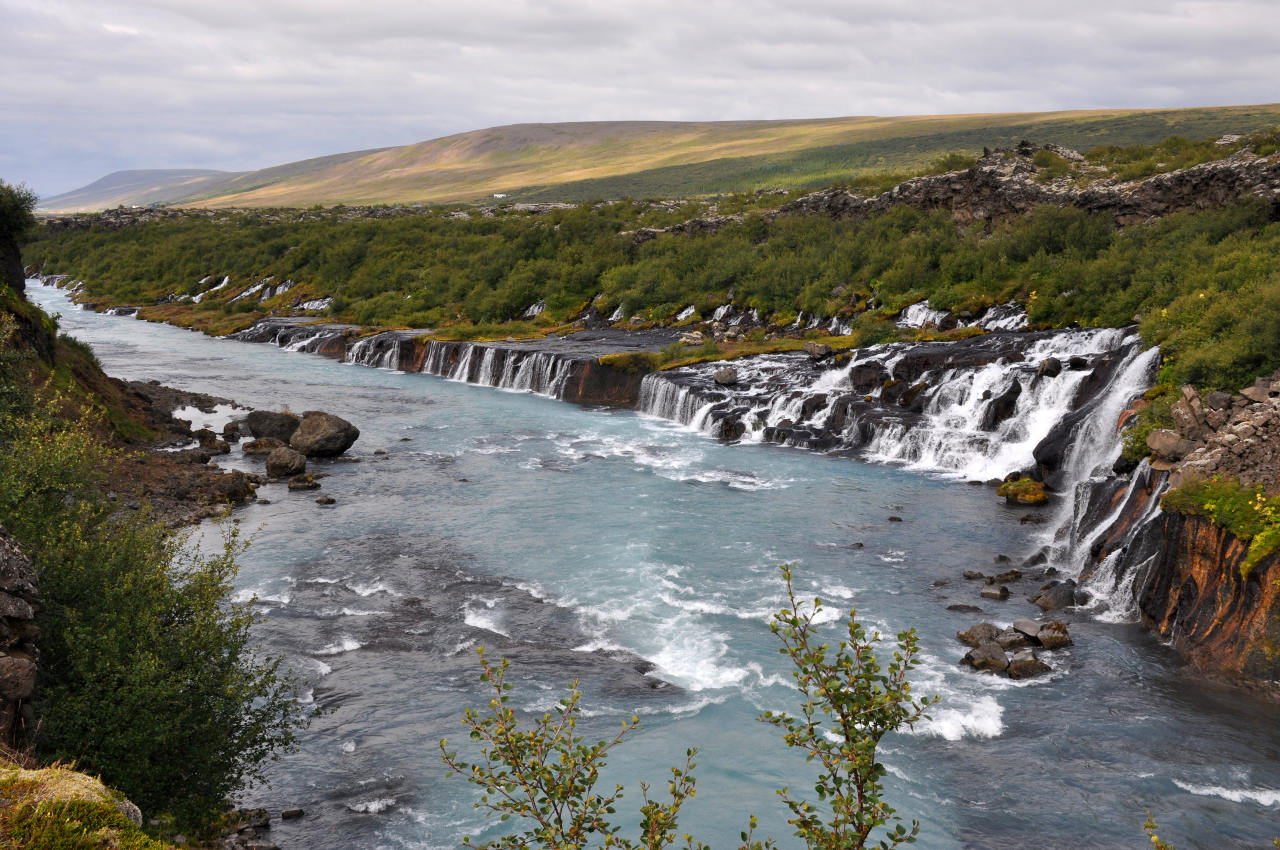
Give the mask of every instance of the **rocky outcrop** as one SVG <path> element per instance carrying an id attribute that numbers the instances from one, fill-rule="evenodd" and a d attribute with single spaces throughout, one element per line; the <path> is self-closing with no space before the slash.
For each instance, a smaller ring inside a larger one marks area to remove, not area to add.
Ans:
<path id="1" fill-rule="evenodd" d="M 1205 517 L 1163 511 L 1159 502 L 1166 491 L 1195 479 L 1223 476 L 1273 492 L 1280 488 L 1280 376 L 1257 380 L 1237 394 L 1215 392 L 1202 396 L 1192 387 L 1184 386 L 1170 413 L 1175 427 L 1152 432 L 1147 441 L 1152 457 L 1129 476 L 1096 484 L 1074 522 L 1081 529 L 1094 529 L 1081 578 L 1082 586 L 1096 588 L 1099 581 L 1107 581 L 1126 597 L 1115 603 L 1131 605 L 1147 626 L 1202 671 L 1257 680 L 1280 680 L 1280 555 L 1265 558 L 1249 570 L 1241 570 L 1249 546 Z"/>
<path id="2" fill-rule="evenodd" d="M 34 620 L 40 608 L 35 570 L 30 560 L 11 537 L 0 526 L 0 742 L 11 748 L 21 748 L 34 730 L 33 716 L 27 701 L 32 695 L 37 673 L 38 652 L 35 643 L 39 633 Z"/>

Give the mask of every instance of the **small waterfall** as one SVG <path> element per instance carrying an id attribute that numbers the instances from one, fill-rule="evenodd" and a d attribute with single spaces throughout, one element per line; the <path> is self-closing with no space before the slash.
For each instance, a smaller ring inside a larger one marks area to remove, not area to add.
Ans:
<path id="1" fill-rule="evenodd" d="M 397 332 L 385 332 L 357 340 L 347 351 L 345 357 L 346 362 L 370 367 L 396 370 L 400 368 L 403 340 Z"/>
<path id="2" fill-rule="evenodd" d="M 573 360 L 564 356 L 530 347 L 524 348 L 462 342 L 430 341 L 421 371 L 461 382 L 561 398 L 572 369 Z"/>

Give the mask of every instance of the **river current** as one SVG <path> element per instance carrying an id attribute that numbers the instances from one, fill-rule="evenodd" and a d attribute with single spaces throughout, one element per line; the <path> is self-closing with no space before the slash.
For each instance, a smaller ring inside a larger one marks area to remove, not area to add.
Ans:
<path id="1" fill-rule="evenodd" d="M 273 826 L 271 839 L 284 848 L 437 848 L 501 834 L 472 807 L 477 793 L 462 779 L 445 777 L 437 744 L 443 736 L 469 756 L 462 711 L 487 702 L 474 649 L 511 659 L 515 704 L 525 712 L 550 711 L 574 679 L 581 682 L 584 735 L 610 737 L 624 718 L 639 715 L 642 728 L 614 752 L 604 781 L 628 786 L 618 817 L 634 835 L 641 779 L 663 791 L 671 767 L 696 745 L 698 793 L 682 812 L 681 829 L 717 847 L 734 847 L 750 813 L 785 847 L 796 846 L 774 788 L 811 789 L 812 768 L 756 716 L 796 707 L 796 693 L 768 621 L 784 599 L 777 564 L 794 561 L 802 594 L 822 597 L 832 639 L 853 605 L 862 621 L 888 635 L 915 626 L 924 649 L 916 690 L 942 698 L 916 730 L 888 738 L 882 749 L 890 801 L 904 817 L 921 821 L 921 848 L 1138 847 L 1148 809 L 1179 848 L 1261 847 L 1280 831 L 1280 732 L 1273 703 L 1201 682 L 1135 624 L 1073 617 L 1073 647 L 1043 656 L 1055 669 L 1046 677 L 1019 683 L 963 670 L 956 632 L 984 619 L 1002 624 L 1036 613 L 1026 601 L 982 601 L 962 570 L 995 571 L 998 554 L 1020 560 L 1038 547 L 1042 531 L 986 488 L 943 476 L 767 444 L 722 445 L 689 428 L 632 412 L 578 407 L 542 397 L 367 367 L 76 309 L 60 291 L 30 282 L 29 298 L 62 315 L 61 328 L 91 345 L 109 374 L 228 397 L 247 407 L 329 410 L 354 422 L 363 434 L 347 459 L 312 464 L 325 475 L 320 492 L 289 493 L 282 484 L 263 485 L 258 494 L 269 502 L 236 510 L 241 528 L 254 534 L 236 586 L 243 599 L 255 595 L 264 618 L 257 637 L 303 681 L 302 700 L 321 710 L 294 752 L 270 767 L 268 783 L 247 791 L 240 802 L 273 810 L 302 807 L 305 817 Z M 233 451 L 227 465 L 256 471 L 260 462 Z M 950 612 L 952 604 L 979 605 L 982 613 Z M 320 493 L 337 499 L 329 508 L 313 502 Z M 208 523 L 196 538 L 218 534 Z"/>

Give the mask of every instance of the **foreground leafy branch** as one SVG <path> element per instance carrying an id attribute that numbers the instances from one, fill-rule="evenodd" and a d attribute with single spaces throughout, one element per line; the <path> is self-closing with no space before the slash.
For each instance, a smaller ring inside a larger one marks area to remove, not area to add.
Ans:
<path id="1" fill-rule="evenodd" d="M 913 629 L 900 633 L 892 661 L 882 667 L 873 650 L 881 635 L 868 635 L 851 611 L 847 624 L 847 637 L 833 648 L 819 639 L 814 626 L 822 601 L 801 602 L 795 594 L 790 566 L 781 567 L 789 606 L 775 615 L 772 627 L 790 661 L 803 702 L 798 715 L 767 712 L 759 718 L 783 730 L 783 740 L 822 765 L 815 787 L 821 809 L 793 797 L 787 788 L 778 792 L 792 814 L 789 821 L 810 849 L 893 847 L 916 840 L 919 823 L 904 826 L 883 797 L 884 766 L 876 760 L 877 747 L 886 734 L 916 724 L 936 698 L 914 698 L 907 674 L 916 666 L 920 643 Z M 587 745 L 575 731 L 581 695 L 576 682 L 554 712 L 547 712 L 523 729 L 509 704 L 508 661 L 492 665 L 481 649 L 482 679 L 494 693 L 485 711 L 467 710 L 463 722 L 483 752 L 479 763 L 464 762 L 441 740 L 442 759 L 453 775 L 461 775 L 483 790 L 476 806 L 508 821 L 513 815 L 531 823 L 527 830 L 481 845 L 498 848 L 582 848 L 590 841 L 603 846 L 655 850 L 673 845 L 678 838 L 677 817 L 684 802 L 695 795 L 694 748 L 687 751 L 684 767 L 672 767 L 668 804 L 650 799 L 649 786 L 642 783 L 641 836 L 635 841 L 621 837 L 609 819 L 624 791 L 621 785 L 606 793 L 595 788 L 607 754 L 638 727 L 634 715 L 613 738 Z M 748 829 L 741 832 L 741 850 L 772 850 L 774 840 L 756 840 L 757 819 L 750 815 Z M 879 827 L 889 827 L 877 845 L 867 844 Z M 685 833 L 685 847 L 705 847 Z"/>
<path id="2" fill-rule="evenodd" d="M 485 790 L 476 806 L 498 815 L 503 822 L 515 815 L 533 822 L 531 829 L 481 845 L 499 848 L 583 848 L 592 837 L 607 847 L 658 849 L 670 846 L 677 838 L 676 827 L 679 808 L 695 793 L 694 766 L 695 749 L 687 750 L 685 766 L 671 768 L 670 804 L 649 799 L 649 785 L 642 783 L 641 837 L 637 842 L 618 836 L 619 828 L 608 821 L 624 791 L 620 784 L 610 792 L 597 792 L 595 787 L 609 752 L 639 726 L 634 715 L 613 738 L 586 745 L 576 731 L 581 693 L 576 682 L 554 712 L 545 713 L 527 729 L 521 729 L 514 710 L 509 705 L 508 661 L 492 665 L 481 648 L 482 679 L 494 691 L 484 714 L 468 708 L 463 721 L 470 731 L 470 738 L 483 744 L 482 763 L 467 763 L 448 749 L 448 740 L 440 741 L 442 759 L 454 775 L 462 775 Z M 687 847 L 701 847 L 685 835 Z M 472 847 L 469 836 L 463 843 Z"/>
<path id="3" fill-rule="evenodd" d="M 884 765 L 877 760 L 877 747 L 886 734 L 917 723 L 937 697 L 914 698 L 908 674 L 917 664 L 919 641 L 914 629 L 899 633 L 892 661 L 882 667 L 873 648 L 882 639 L 877 632 L 869 637 L 852 610 L 846 624 L 847 636 L 833 648 L 820 640 L 813 626 L 822 601 L 815 598 L 811 604 L 797 599 L 790 565 L 781 567 L 790 607 L 775 615 L 771 628 L 784 645 L 780 651 L 789 657 L 803 701 L 799 714 L 765 712 L 761 719 L 783 730 L 784 742 L 805 751 L 809 760 L 818 760 L 822 769 L 814 788 L 826 814 L 783 788 L 779 794 L 793 815 L 789 821 L 809 848 L 864 848 L 877 828 L 892 825 L 877 846 L 887 848 L 914 841 L 920 826 L 916 820 L 907 829 L 883 798 Z"/>

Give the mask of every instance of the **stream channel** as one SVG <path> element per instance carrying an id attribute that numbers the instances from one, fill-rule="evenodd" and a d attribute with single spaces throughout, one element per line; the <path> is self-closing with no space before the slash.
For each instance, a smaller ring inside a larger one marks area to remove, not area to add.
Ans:
<path id="1" fill-rule="evenodd" d="M 575 679 L 583 690 L 581 731 L 591 740 L 612 735 L 634 712 L 643 726 L 615 751 L 603 781 L 628 786 L 618 817 L 633 836 L 642 778 L 664 792 L 670 768 L 696 745 L 698 793 L 681 814 L 681 829 L 717 847 L 734 847 L 750 813 L 785 847 L 795 846 L 776 787 L 812 792 L 813 768 L 756 717 L 764 710 L 795 710 L 796 693 L 768 621 L 784 600 L 777 564 L 794 561 L 801 592 L 822 597 L 832 640 L 852 605 L 866 624 L 887 634 L 915 626 L 924 649 L 916 690 L 942 698 L 914 732 L 888 737 L 881 749 L 890 801 L 906 819 L 920 820 L 922 848 L 1132 848 L 1147 844 L 1141 826 L 1149 809 L 1178 848 L 1263 847 L 1280 831 L 1280 728 L 1273 703 L 1202 682 L 1135 624 L 1074 615 L 1071 648 L 1043 655 L 1054 671 L 1020 683 L 962 669 L 956 632 L 986 618 L 1002 625 L 1037 612 L 1018 592 L 1007 602 L 983 600 L 962 570 L 993 571 L 998 553 L 1019 561 L 1041 545 L 1044 531 L 983 487 L 958 478 L 769 444 L 723 445 L 686 426 L 629 411 L 578 407 L 537 395 L 361 366 L 75 308 L 61 291 L 31 281 L 27 293 L 94 350 L 108 373 L 231 398 L 248 407 L 328 410 L 354 422 L 363 433 L 347 459 L 311 465 L 325 474 L 320 492 L 289 493 L 283 484 L 264 484 L 258 494 L 271 502 L 237 509 L 242 529 L 254 533 L 236 587 L 242 599 L 254 595 L 264 619 L 256 634 L 304 683 L 300 698 L 322 710 L 300 741 L 241 802 L 274 811 L 301 806 L 303 819 L 274 824 L 270 838 L 284 848 L 437 848 L 501 834 L 472 806 L 478 795 L 463 779 L 445 777 L 437 744 L 443 736 L 468 755 L 462 711 L 487 702 L 474 649 L 512 660 L 513 704 L 530 713 L 550 710 Z M 233 451 L 225 465 L 260 472 L 261 460 Z M 948 611 L 956 603 L 979 605 L 981 614 Z M 331 508 L 313 502 L 322 493 L 337 499 Z M 207 522 L 196 537 L 218 536 Z"/>

